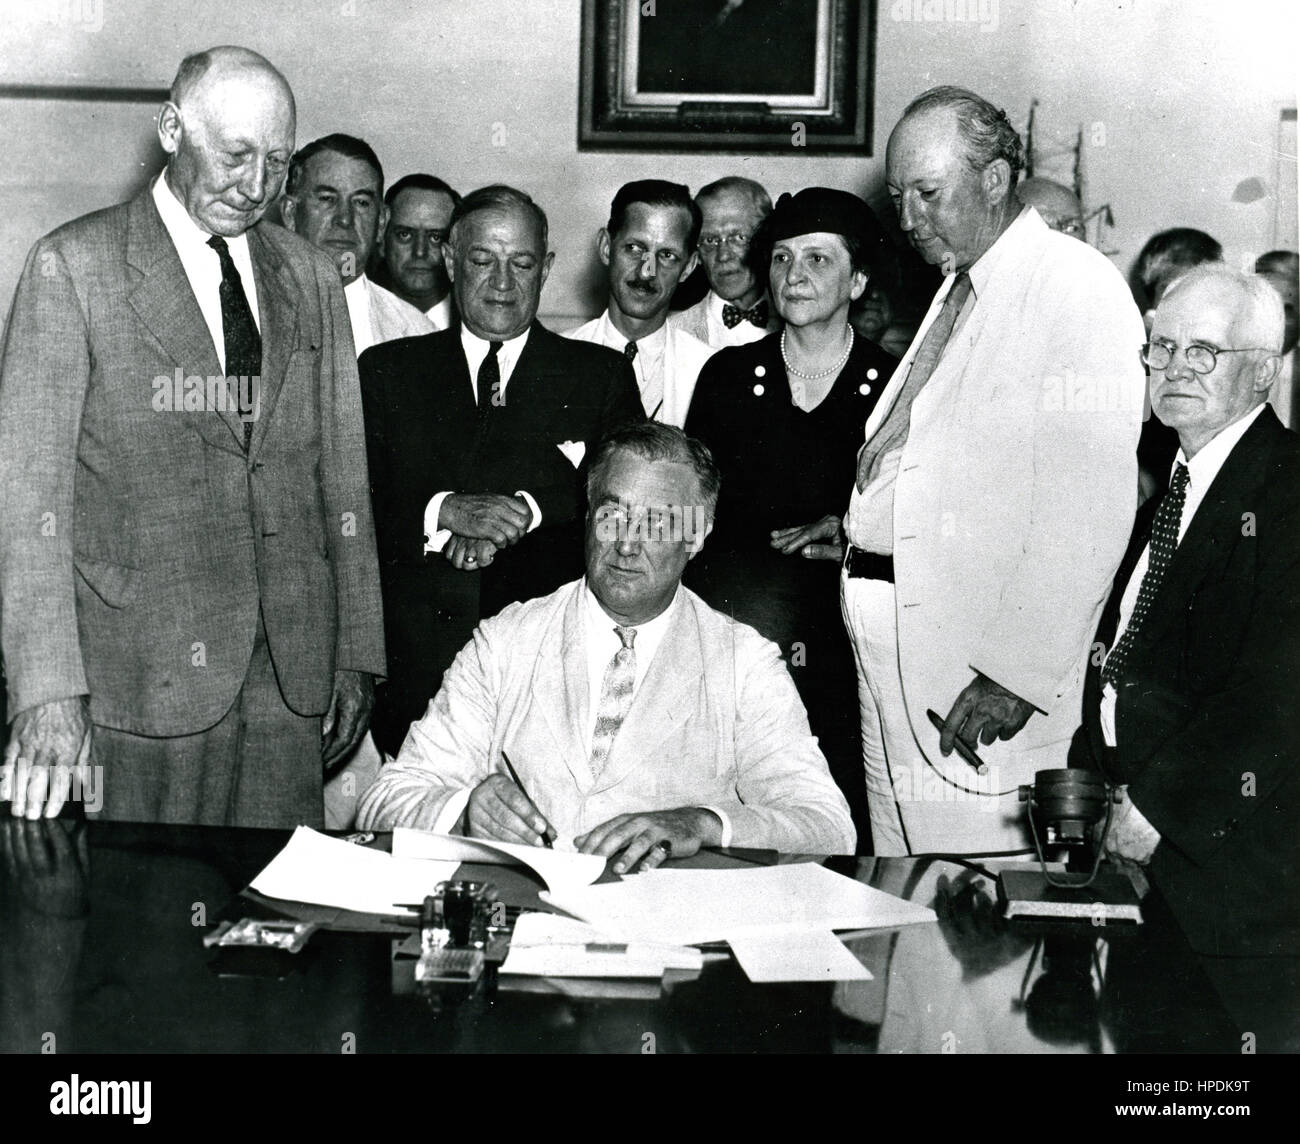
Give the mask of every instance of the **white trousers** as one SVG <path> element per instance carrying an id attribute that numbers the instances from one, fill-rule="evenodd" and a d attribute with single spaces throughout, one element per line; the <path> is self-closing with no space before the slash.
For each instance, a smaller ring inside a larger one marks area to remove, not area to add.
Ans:
<path id="1" fill-rule="evenodd" d="M 1033 846 L 1017 786 L 1031 782 L 1036 769 L 1064 766 L 1066 743 L 1018 750 L 1014 741 L 979 748 L 989 764 L 989 775 L 979 779 L 973 770 L 952 767 L 938 752 L 938 735 L 922 710 L 914 723 L 932 736 L 926 743 L 935 761 L 942 761 L 944 774 L 957 775 L 966 792 L 945 782 L 930 765 L 912 727 L 900 673 L 894 584 L 883 581 L 841 576 L 841 602 L 845 623 L 854 647 L 857 670 L 863 757 L 875 855 L 896 856 L 930 853 L 977 853 Z"/>

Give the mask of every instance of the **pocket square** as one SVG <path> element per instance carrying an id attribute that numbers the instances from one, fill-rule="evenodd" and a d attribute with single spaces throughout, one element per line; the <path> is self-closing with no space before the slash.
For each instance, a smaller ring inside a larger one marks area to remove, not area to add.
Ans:
<path id="1" fill-rule="evenodd" d="M 585 441 L 566 441 L 557 445 L 559 449 L 575 468 L 580 466 L 585 456 L 586 448 Z"/>

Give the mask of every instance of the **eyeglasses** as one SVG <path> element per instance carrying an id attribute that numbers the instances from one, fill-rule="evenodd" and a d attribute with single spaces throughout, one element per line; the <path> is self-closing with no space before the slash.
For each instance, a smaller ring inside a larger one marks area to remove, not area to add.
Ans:
<path id="1" fill-rule="evenodd" d="M 1184 355 L 1190 368 L 1197 374 L 1204 375 L 1211 373 L 1215 369 L 1218 354 L 1242 352 L 1274 352 L 1260 347 L 1247 347 L 1224 349 L 1219 349 L 1199 343 L 1194 343 L 1185 349 Z M 1143 362 L 1153 369 L 1162 370 L 1169 366 L 1178 347 L 1166 341 L 1155 341 L 1142 346 L 1141 355 Z"/>
<path id="2" fill-rule="evenodd" d="M 702 236 L 699 240 L 699 248 L 715 254 L 724 244 L 731 249 L 738 252 L 747 248 L 753 236 L 739 232 L 734 232 L 724 236 L 711 234 Z"/>
<path id="3" fill-rule="evenodd" d="M 1077 218 L 1057 219 L 1045 219 L 1044 220 L 1050 229 L 1077 238 L 1084 238 L 1086 234 L 1086 228 L 1083 222 Z"/>

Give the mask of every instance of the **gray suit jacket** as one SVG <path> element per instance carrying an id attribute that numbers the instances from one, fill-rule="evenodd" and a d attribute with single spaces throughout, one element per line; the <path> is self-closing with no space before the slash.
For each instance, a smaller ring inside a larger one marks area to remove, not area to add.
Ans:
<path id="1" fill-rule="evenodd" d="M 43 702 L 89 693 L 94 722 L 149 736 L 178 736 L 212 726 L 232 706 L 249 664 L 260 609 L 283 696 L 303 716 L 325 712 L 336 668 L 384 673 L 381 611 L 357 373 L 345 301 L 333 261 L 285 229 L 264 223 L 249 232 L 263 346 L 258 415 L 247 455 L 237 409 L 173 409 L 175 375 L 220 376 L 218 356 L 177 254 L 147 189 L 132 201 L 73 220 L 39 241 L 27 258 L 0 350 L 0 622 L 12 714 Z"/>
<path id="2" fill-rule="evenodd" d="M 853 853 L 856 837 L 848 808 L 810 731 L 805 711 L 775 644 L 715 610 L 683 587 L 670 626 L 637 693 L 598 780 L 588 769 L 589 675 L 583 620 L 585 582 L 579 579 L 546 596 L 511 606 L 481 624 L 444 677 L 442 686 L 423 718 L 413 725 L 396 762 L 387 766 L 361 803 L 357 824 L 366 830 L 401 825 L 432 828 L 440 818 L 454 818 L 468 791 L 494 772 L 504 773 L 502 752 L 508 753 L 530 797 L 562 837 L 579 835 L 619 814 L 706 805 L 720 809 L 731 820 L 733 844 L 809 853 Z"/>

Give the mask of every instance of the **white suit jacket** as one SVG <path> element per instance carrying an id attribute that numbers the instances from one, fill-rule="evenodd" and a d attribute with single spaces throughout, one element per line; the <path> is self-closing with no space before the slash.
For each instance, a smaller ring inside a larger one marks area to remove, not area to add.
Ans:
<path id="1" fill-rule="evenodd" d="M 751 628 L 726 618 L 683 587 L 671 623 L 638 691 L 599 779 L 593 779 L 588 764 L 589 684 L 582 613 L 584 580 L 577 580 L 547 596 L 512 605 L 481 623 L 444 677 L 442 686 L 422 719 L 413 725 L 396 761 L 385 768 L 360 805 L 358 827 L 385 830 L 397 825 L 432 828 L 449 801 L 494 773 L 506 773 L 501 752 L 507 753 L 530 797 L 561 836 L 575 836 L 624 813 L 707 805 L 719 808 L 730 819 L 733 845 L 809 853 L 852 853 L 856 839 L 846 803 L 809 728 L 805 711 L 776 647 Z"/>
<path id="2" fill-rule="evenodd" d="M 654 420 L 683 428 L 697 379 L 702 367 L 715 351 L 706 343 L 668 321 L 665 325 L 666 339 L 662 363 L 664 385 L 663 404 Z M 604 345 L 621 350 L 626 341 L 613 326 L 607 310 L 602 316 L 566 333 L 565 337 Z M 639 362 L 633 362 L 640 382 L 641 378 Z M 652 408 L 646 408 L 647 416 L 655 412 Z"/>
<path id="3" fill-rule="evenodd" d="M 899 659 L 909 720 L 917 740 L 936 763 L 938 735 L 925 715 L 928 707 L 944 716 L 977 669 L 1039 708 L 1015 740 L 980 748 L 989 765 L 1069 738 L 1080 720 L 1083 670 L 1103 604 L 1126 545 L 1136 509 L 1136 447 L 1142 416 L 1146 377 L 1139 356 L 1145 329 L 1122 276 L 1099 251 L 1048 228 L 1033 209 L 1026 209 L 999 239 L 987 281 L 974 272 L 976 300 L 912 407 L 894 495 L 893 520 Z M 949 276 L 864 429 L 868 438 L 883 419 L 954 279 Z"/>
<path id="4" fill-rule="evenodd" d="M 366 275 L 362 275 L 346 289 L 363 291 L 367 301 L 368 329 L 358 329 L 358 321 L 352 321 L 355 349 L 358 356 L 373 345 L 405 337 L 422 335 L 435 331 L 435 326 L 423 313 L 388 290 L 372 281 Z"/>

